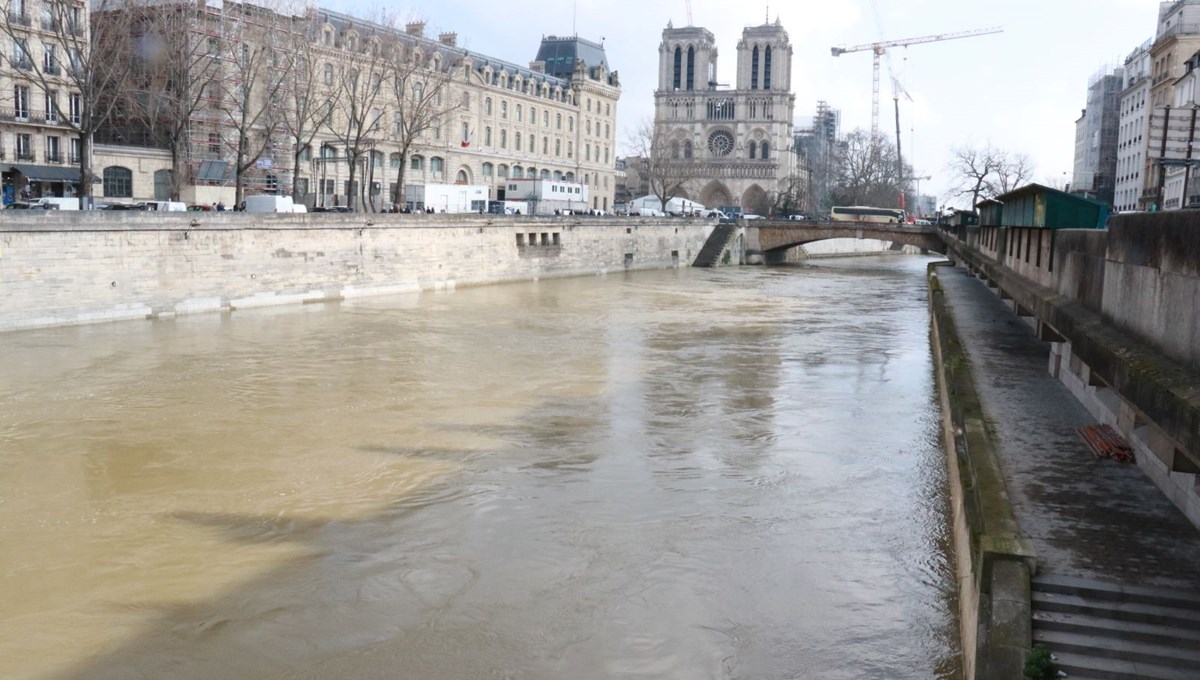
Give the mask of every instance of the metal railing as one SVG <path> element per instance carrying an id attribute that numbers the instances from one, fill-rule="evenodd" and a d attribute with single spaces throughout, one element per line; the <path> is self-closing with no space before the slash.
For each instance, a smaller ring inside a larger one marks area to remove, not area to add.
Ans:
<path id="1" fill-rule="evenodd" d="M 30 150 L 22 150 L 18 149 L 15 155 L 17 160 L 30 161 L 36 161 L 35 154 Z"/>
<path id="2" fill-rule="evenodd" d="M 8 19 L 10 23 L 28 27 L 32 25 L 32 21 L 30 15 L 24 12 L 18 11 L 8 11 Z"/>
<path id="3" fill-rule="evenodd" d="M 63 158 L 61 154 L 47 154 L 44 162 L 48 164 L 56 164 L 60 165 L 63 164 Z"/>

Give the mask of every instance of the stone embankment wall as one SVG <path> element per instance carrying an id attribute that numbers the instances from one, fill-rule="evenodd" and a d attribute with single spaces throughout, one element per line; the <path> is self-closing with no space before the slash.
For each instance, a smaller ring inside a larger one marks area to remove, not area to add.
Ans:
<path id="1" fill-rule="evenodd" d="M 1031 320 L 1040 338 L 1051 343 L 1049 372 L 1063 382 L 1098 421 L 1114 426 L 1132 446 L 1139 466 L 1196 525 L 1200 526 L 1200 377 L 1200 217 L 1191 211 L 1124 215 L 1114 218 L 1108 230 L 1066 230 L 1047 233 L 1042 240 L 1044 258 L 1019 245 L 1029 235 L 1003 228 L 956 228 L 944 233 L 953 253 L 1010 303 L 1016 313 Z"/>
<path id="2" fill-rule="evenodd" d="M 1019 678 L 1031 643 L 1030 575 L 1035 566 L 1033 549 L 1021 538 L 1000 469 L 994 441 L 987 427 L 967 356 L 937 278 L 937 267 L 948 263 L 930 265 L 929 276 L 932 346 L 943 421 L 943 442 L 947 456 L 959 602 L 960 635 L 963 652 L 964 678 L 983 680 Z"/>
<path id="3" fill-rule="evenodd" d="M 615 271 L 689 266 L 715 225 L 696 220 L 580 217 L 540 218 L 473 215 L 310 214 L 306 215 L 257 215 L 240 213 L 42 212 L 12 214 L 9 210 L 0 220 L 0 331 L 216 311 L 536 279 L 599 274 Z"/>

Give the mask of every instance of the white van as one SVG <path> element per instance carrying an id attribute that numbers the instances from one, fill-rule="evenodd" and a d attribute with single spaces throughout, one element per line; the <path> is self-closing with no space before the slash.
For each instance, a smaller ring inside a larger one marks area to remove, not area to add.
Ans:
<path id="1" fill-rule="evenodd" d="M 263 195 L 247 196 L 244 201 L 245 207 L 245 212 L 252 213 L 302 213 L 307 212 L 305 204 L 295 204 L 290 196 Z"/>
<path id="2" fill-rule="evenodd" d="M 141 204 L 143 209 L 147 211 L 158 211 L 185 212 L 187 208 L 185 203 L 174 201 L 147 201 Z"/>
<path id="3" fill-rule="evenodd" d="M 79 198 L 42 197 L 29 206 L 33 209 L 56 210 L 69 210 L 78 211 L 80 208 Z"/>

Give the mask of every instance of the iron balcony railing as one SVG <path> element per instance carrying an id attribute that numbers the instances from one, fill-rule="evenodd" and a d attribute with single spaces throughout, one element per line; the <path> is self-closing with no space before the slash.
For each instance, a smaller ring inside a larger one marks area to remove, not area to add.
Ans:
<path id="1" fill-rule="evenodd" d="M 16 153 L 16 159 L 20 161 L 36 161 L 35 156 L 33 152 L 28 150 L 22 150 L 18 149 Z"/>
<path id="2" fill-rule="evenodd" d="M 54 155 L 48 153 L 44 161 L 49 164 L 63 164 L 63 158 L 61 154 L 52 154 Z"/>
<path id="3" fill-rule="evenodd" d="M 24 12 L 18 11 L 10 11 L 8 13 L 8 18 L 10 23 L 28 27 L 32 25 L 32 21 L 30 15 Z"/>

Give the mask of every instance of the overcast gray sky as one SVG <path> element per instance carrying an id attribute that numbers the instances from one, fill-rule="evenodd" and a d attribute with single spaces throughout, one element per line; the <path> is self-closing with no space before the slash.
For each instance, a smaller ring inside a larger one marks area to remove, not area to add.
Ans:
<path id="1" fill-rule="evenodd" d="M 1157 0 L 1016 0 L 984 2 L 973 0 L 742 0 L 692 0 L 692 24 L 712 30 L 719 46 L 719 82 L 733 83 L 737 42 L 744 26 L 763 24 L 769 7 L 771 21 L 780 18 L 794 45 L 793 80 L 798 124 L 808 122 L 819 98 L 843 112 L 842 132 L 871 127 L 871 52 L 831 56 L 830 47 L 1000 26 L 1004 33 L 891 50 L 891 67 L 913 99 L 901 98 L 902 147 L 919 175 L 933 176 L 920 189 L 943 196 L 949 183 L 947 160 L 954 145 L 989 143 L 1029 155 L 1036 165 L 1036 181 L 1065 178 L 1073 163 L 1074 123 L 1085 103 L 1088 78 L 1106 64 L 1120 64 L 1128 53 L 1155 33 Z M 523 65 L 535 57 L 542 35 L 577 35 L 605 43 L 611 67 L 619 71 L 623 88 L 617 121 L 623 135 L 652 113 L 660 35 L 670 19 L 676 26 L 687 25 L 687 0 L 584 0 L 529 3 L 476 0 L 425 0 L 384 5 L 404 18 L 419 17 L 429 22 L 428 32 L 456 31 L 461 46 Z M 892 90 L 885 64 L 881 86 L 881 128 L 894 136 Z M 328 0 L 321 5 L 369 16 L 374 9 L 348 0 Z"/>

